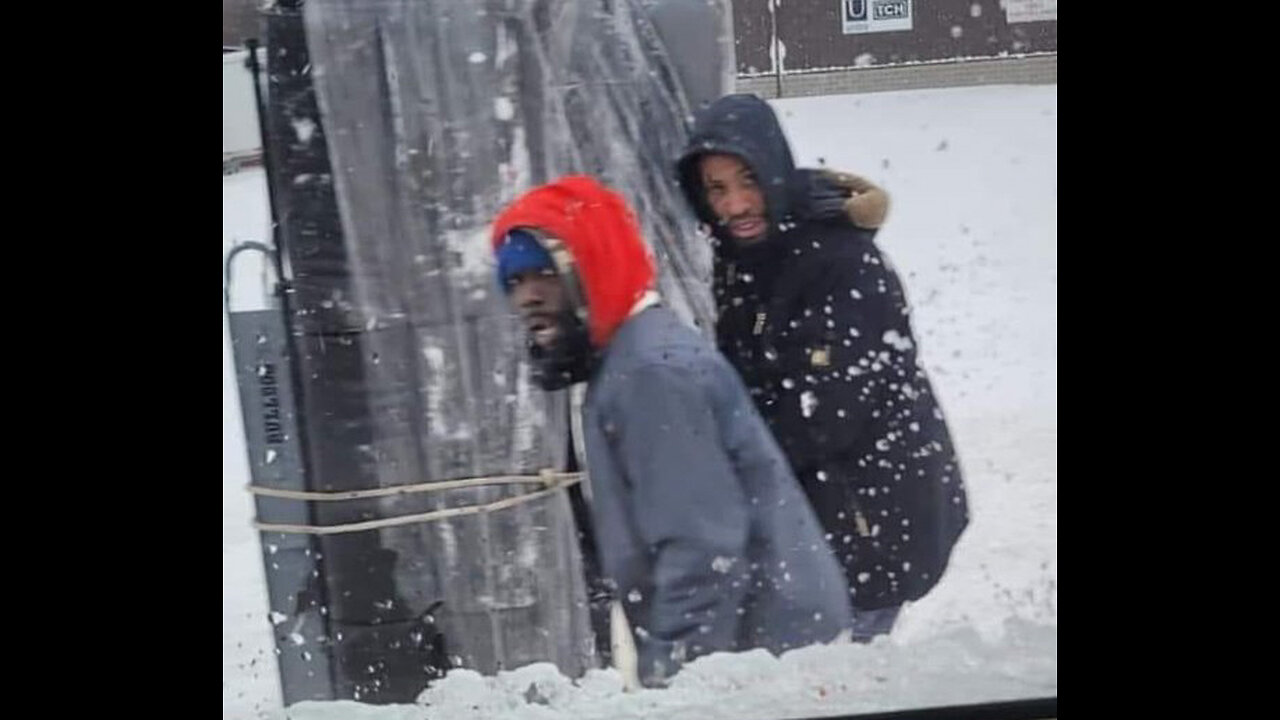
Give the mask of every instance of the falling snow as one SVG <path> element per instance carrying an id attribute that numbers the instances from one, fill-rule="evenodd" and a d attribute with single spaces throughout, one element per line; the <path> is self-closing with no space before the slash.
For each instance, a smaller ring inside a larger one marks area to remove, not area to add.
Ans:
<path id="1" fill-rule="evenodd" d="M 295 720 L 435 720 L 439 718 L 516 720 L 699 716 L 714 720 L 882 711 L 914 704 L 960 703 L 1056 694 L 1056 86 L 1007 86 L 786 99 L 777 102 L 798 163 L 812 165 L 821 154 L 831 167 L 877 174 L 893 193 L 895 211 L 876 241 L 896 264 L 917 307 L 913 320 L 916 338 L 960 451 L 974 519 L 938 588 L 905 609 L 890 639 L 864 646 L 802 648 L 775 659 L 762 651 L 710 655 L 686 667 L 667 690 L 621 693 L 621 679 L 612 671 L 593 671 L 576 683 L 544 664 L 529 665 L 488 678 L 460 669 L 429 691 L 432 705 L 375 707 L 350 703 L 299 703 L 289 712 Z M 248 522 L 253 513 L 239 407 L 224 331 L 224 630 L 223 717 L 254 720 L 280 706 L 271 627 L 287 618 L 268 609 L 258 537 Z M 260 168 L 224 177 L 224 245 L 236 238 L 271 236 Z M 985 252 L 1003 263 L 977 263 L 969 238 L 986 242 Z M 529 704 L 524 695 L 535 681 L 549 704 Z M 886 683 L 875 668 L 912 668 Z M 941 132 L 950 140 L 949 152 L 933 153 Z M 833 144 L 832 138 L 849 136 L 860 141 Z"/>

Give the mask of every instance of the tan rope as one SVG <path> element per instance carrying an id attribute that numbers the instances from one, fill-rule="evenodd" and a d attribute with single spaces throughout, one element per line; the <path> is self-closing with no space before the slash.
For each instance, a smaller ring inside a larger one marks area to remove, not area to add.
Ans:
<path id="1" fill-rule="evenodd" d="M 508 484 L 543 484 L 548 486 L 580 479 L 582 473 L 567 473 L 545 470 L 537 475 L 507 475 L 432 482 L 360 490 L 338 491 L 296 491 L 248 485 L 249 492 L 257 495 L 288 499 L 322 501 L 339 501 L 426 492 L 432 492 L 469 487 Z"/>
<path id="2" fill-rule="evenodd" d="M 475 478 L 364 491 L 343 491 L 335 493 L 315 493 L 273 490 L 267 488 L 251 487 L 251 491 L 258 494 L 295 499 L 345 500 L 355 497 L 374 497 L 403 492 L 428 492 L 436 490 L 484 485 L 539 482 L 547 485 L 545 489 L 485 504 L 444 509 L 404 516 L 336 525 L 323 526 L 264 523 L 255 519 L 252 524 L 255 529 L 265 532 L 323 535 L 348 533 L 497 511 L 538 499 L 582 480 L 582 473 L 558 473 L 545 471 L 538 476 L 500 476 L 488 478 Z M 323 496 L 319 497 L 295 497 L 276 493 L 294 493 L 301 496 Z M 375 493 L 356 496 L 352 493 Z"/>

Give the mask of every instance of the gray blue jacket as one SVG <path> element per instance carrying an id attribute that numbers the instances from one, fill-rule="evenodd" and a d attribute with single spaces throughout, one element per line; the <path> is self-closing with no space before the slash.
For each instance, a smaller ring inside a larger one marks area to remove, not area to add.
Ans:
<path id="1" fill-rule="evenodd" d="M 584 434 L 592 494 L 592 513 L 603 572 L 614 584 L 636 635 L 640 676 L 647 685 L 674 672 L 685 661 L 710 652 L 761 647 L 776 653 L 832 638 L 849 626 L 851 611 L 846 581 L 815 515 L 774 438 L 759 415 L 739 376 L 713 345 L 661 306 L 648 308 L 625 322 L 608 344 L 590 380 L 583 412 Z"/>

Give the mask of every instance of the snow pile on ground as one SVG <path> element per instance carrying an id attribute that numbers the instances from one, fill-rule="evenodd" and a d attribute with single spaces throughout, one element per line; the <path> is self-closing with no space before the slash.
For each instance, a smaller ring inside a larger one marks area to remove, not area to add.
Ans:
<path id="1" fill-rule="evenodd" d="M 736 654 L 720 653 L 696 660 L 676 676 L 668 689 L 623 693 L 621 679 L 614 670 L 596 670 L 573 682 L 546 662 L 486 677 L 470 670 L 457 670 L 419 696 L 419 704 L 374 709 L 354 703 L 299 703 L 272 716 L 281 720 L 333 720 L 362 717 L 377 720 L 539 720 L 559 719 L 596 720 L 659 718 L 666 720 L 763 720 L 889 710 L 1056 695 L 1056 628 L 1010 619 L 1004 641 L 995 645 L 982 641 L 973 629 L 957 628 L 922 643 L 908 643 L 881 639 L 871 645 L 813 646 L 774 657 L 762 649 Z"/>

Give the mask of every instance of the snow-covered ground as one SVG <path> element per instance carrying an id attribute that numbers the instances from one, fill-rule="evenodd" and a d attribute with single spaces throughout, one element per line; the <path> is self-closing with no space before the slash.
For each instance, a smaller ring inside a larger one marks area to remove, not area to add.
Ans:
<path id="1" fill-rule="evenodd" d="M 1056 316 L 1056 85 L 980 87 L 774 100 L 798 161 L 862 173 L 887 188 L 893 199 L 892 215 L 878 238 L 907 285 L 925 363 L 941 396 L 966 470 L 973 519 L 943 580 L 930 595 L 905 610 L 892 637 L 867 646 L 810 647 L 775 658 L 762 651 L 706 657 L 689 665 L 667 690 L 623 694 L 613 671 L 595 671 L 574 683 L 547 665 L 529 666 L 488 678 L 460 669 L 426 692 L 418 705 L 379 707 L 348 703 L 298 703 L 287 712 L 291 720 L 372 720 L 660 718 L 783 718 L 1057 695 Z M 252 512 L 237 392 L 232 374 L 224 320 L 224 718 L 282 717 L 258 540 L 248 525 Z M 269 221 L 262 172 L 254 169 L 224 179 L 224 248 L 239 240 L 269 240 Z"/>

